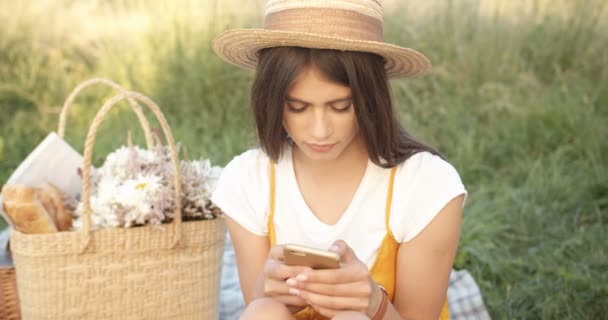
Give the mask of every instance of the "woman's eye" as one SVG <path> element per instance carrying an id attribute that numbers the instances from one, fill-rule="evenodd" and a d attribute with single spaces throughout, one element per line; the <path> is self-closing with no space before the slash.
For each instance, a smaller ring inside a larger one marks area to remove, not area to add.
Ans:
<path id="1" fill-rule="evenodd" d="M 290 110 L 292 112 L 303 112 L 305 110 L 306 106 L 301 106 L 303 105 L 297 106 L 299 105 L 293 105 L 288 103 L 287 105 L 286 103 L 288 110 Z"/>
<path id="2" fill-rule="evenodd" d="M 350 102 L 344 102 L 336 104 L 333 104 L 332 107 L 335 110 L 339 112 L 344 112 L 348 111 L 351 106 L 352 106 L 352 102 L 348 101 Z"/>

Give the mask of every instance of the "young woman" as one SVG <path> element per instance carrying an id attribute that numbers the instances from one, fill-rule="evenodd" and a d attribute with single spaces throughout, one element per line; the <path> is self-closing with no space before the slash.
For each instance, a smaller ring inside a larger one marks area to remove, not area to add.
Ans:
<path id="1" fill-rule="evenodd" d="M 247 307 L 242 315 L 244 319 L 448 319 L 446 291 L 459 237 L 462 209 L 466 191 L 456 170 L 433 149 L 411 137 L 397 121 L 390 94 L 388 78 L 421 74 L 431 67 L 424 55 L 410 49 L 382 42 L 382 8 L 377 0 L 272 0 L 267 3 L 263 29 L 226 31 L 214 40 L 214 51 L 227 62 L 257 70 L 251 92 L 251 104 L 259 146 L 236 157 L 226 166 L 212 199 L 225 212 L 229 232 L 235 247 L 240 281 Z M 287 266 L 283 260 L 283 246 L 290 243 L 335 251 L 340 255 L 340 269 L 315 270 L 302 266 Z"/>

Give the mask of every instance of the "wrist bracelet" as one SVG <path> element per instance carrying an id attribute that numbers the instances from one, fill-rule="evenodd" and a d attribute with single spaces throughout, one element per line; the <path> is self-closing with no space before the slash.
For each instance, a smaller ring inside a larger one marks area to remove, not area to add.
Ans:
<path id="1" fill-rule="evenodd" d="M 382 299 L 379 307 L 375 314 L 371 319 L 372 320 L 378 320 L 383 319 L 384 316 L 388 307 L 389 299 L 388 300 L 388 295 L 386 291 L 382 286 L 378 284 L 378 287 L 381 289 L 382 293 Z"/>

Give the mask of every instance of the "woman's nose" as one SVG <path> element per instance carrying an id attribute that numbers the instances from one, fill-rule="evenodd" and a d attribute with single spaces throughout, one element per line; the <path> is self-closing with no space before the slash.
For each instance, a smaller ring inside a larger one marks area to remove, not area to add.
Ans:
<path id="1" fill-rule="evenodd" d="M 325 142 L 330 137 L 332 133 L 332 129 L 331 122 L 328 115 L 326 111 L 321 109 L 321 110 L 317 109 L 313 114 L 313 117 L 311 127 L 312 138 L 317 142 Z"/>

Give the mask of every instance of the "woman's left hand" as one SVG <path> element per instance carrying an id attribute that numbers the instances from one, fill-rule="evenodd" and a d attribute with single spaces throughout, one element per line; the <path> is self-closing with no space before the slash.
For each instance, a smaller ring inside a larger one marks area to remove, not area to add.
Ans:
<path id="1" fill-rule="evenodd" d="M 304 272 L 293 278 L 287 279 L 287 284 L 291 286 L 290 293 L 298 296 L 320 313 L 327 317 L 332 317 L 342 311 L 357 311 L 372 317 L 380 305 L 383 294 L 377 284 L 373 281 L 365 264 L 358 259 L 351 248 L 343 240 L 337 240 L 329 250 L 339 253 L 342 266 L 338 269 L 311 270 Z"/>

